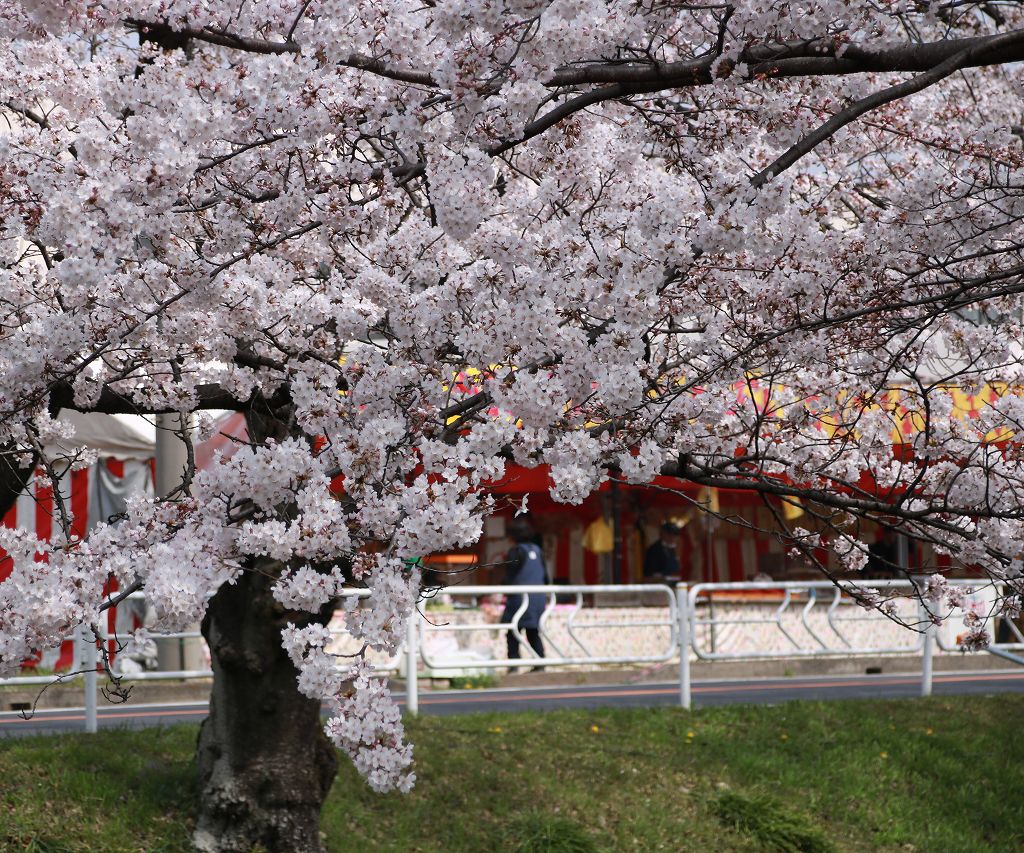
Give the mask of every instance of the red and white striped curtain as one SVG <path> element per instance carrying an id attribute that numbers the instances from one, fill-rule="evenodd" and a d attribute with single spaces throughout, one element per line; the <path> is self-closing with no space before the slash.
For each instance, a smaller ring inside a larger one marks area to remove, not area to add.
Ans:
<path id="1" fill-rule="evenodd" d="M 153 494 L 153 460 L 120 460 L 108 458 L 90 467 L 70 472 L 60 480 L 61 496 L 70 515 L 73 534 L 83 539 L 97 523 L 123 510 L 125 499 L 132 494 Z M 53 535 L 59 514 L 52 487 L 48 480 L 40 475 L 17 500 L 1 521 L 4 526 L 32 531 L 41 539 L 48 539 Z M 74 662 L 73 642 L 67 641 L 59 648 L 41 651 L 35 659 L 25 662 L 25 667 L 43 667 L 57 670 L 70 668 Z M 107 612 L 108 633 L 134 630 L 138 618 L 123 613 L 120 621 L 115 608 Z M 0 583 L 9 576 L 11 569 L 10 559 L 0 549 Z M 112 657 L 116 650 L 116 642 L 111 640 L 109 651 Z M 111 581 L 108 592 L 116 590 L 116 582 Z M 132 624 L 123 624 L 126 615 Z"/>

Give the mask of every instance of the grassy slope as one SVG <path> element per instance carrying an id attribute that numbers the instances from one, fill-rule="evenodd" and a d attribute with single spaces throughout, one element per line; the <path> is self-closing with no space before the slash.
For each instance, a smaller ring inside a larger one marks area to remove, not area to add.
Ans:
<path id="1" fill-rule="evenodd" d="M 554 819 L 557 837 L 567 838 L 577 826 L 581 853 L 590 839 L 597 850 L 806 850 L 1024 851 L 1024 696 L 863 703 L 793 703 L 775 707 L 730 707 L 697 711 L 651 710 L 494 714 L 442 719 L 425 717 L 409 726 L 417 749 L 420 782 L 412 796 L 376 795 L 365 788 L 345 761 L 325 812 L 324 826 L 330 851 L 460 851 L 515 850 L 525 838 L 540 836 Z M 193 794 L 190 758 L 196 728 L 184 726 L 141 733 L 109 732 L 92 737 L 0 741 L 0 850 L 73 851 L 186 851 L 187 816 Z"/>

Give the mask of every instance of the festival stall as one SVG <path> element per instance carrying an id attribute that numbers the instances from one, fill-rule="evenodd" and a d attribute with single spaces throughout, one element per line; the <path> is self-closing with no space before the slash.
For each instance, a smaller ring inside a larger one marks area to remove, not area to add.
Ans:
<path id="1" fill-rule="evenodd" d="M 499 583 L 504 575 L 502 563 L 508 544 L 504 524 L 525 505 L 537 529 L 553 580 L 564 583 L 634 583 L 642 580 L 644 550 L 658 537 L 658 527 L 667 520 L 682 528 L 677 554 L 682 580 L 692 582 L 820 579 L 820 572 L 810 561 L 794 555 L 786 540 L 784 525 L 818 529 L 814 518 L 799 501 L 782 502 L 747 490 L 704 489 L 677 478 L 660 477 L 645 487 L 608 480 L 578 507 L 557 503 L 550 498 L 551 479 L 546 466 L 527 468 L 509 464 L 505 477 L 492 487 L 499 509 L 486 523 L 483 539 L 476 548 L 426 558 L 441 585 L 446 578 L 474 583 Z M 869 402 L 851 398 L 844 413 L 814 411 L 815 400 L 804 401 L 822 433 L 830 438 L 859 412 L 879 409 L 890 421 L 894 457 L 912 463 L 914 438 L 926 427 L 920 408 L 906 390 L 893 387 Z M 947 387 L 953 416 L 967 424 L 980 423 L 986 411 L 1011 390 L 1004 385 L 986 384 L 976 388 Z M 750 376 L 734 384 L 737 412 L 745 410 L 769 418 L 783 416 L 783 407 L 775 399 L 781 389 Z M 970 571 L 923 543 L 911 541 L 905 556 L 910 572 Z M 881 525 L 862 520 L 860 530 L 883 574 L 896 559 L 895 537 Z M 979 439 L 997 445 L 1011 439 L 1007 428 L 979 429 Z M 474 376 L 464 376 L 455 388 L 466 395 L 480 389 Z M 826 548 L 818 548 L 814 558 L 831 569 L 838 568 Z M 879 491 L 868 471 L 858 485 L 869 493 Z"/>

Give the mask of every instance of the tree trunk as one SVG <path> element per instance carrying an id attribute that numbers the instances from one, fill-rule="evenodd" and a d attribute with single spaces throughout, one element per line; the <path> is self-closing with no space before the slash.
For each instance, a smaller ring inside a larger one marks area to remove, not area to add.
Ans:
<path id="1" fill-rule="evenodd" d="M 15 462 L 12 453 L 15 449 L 15 445 L 9 444 L 0 446 L 0 519 L 15 505 L 19 495 L 25 491 L 39 461 L 39 453 L 34 453 L 28 466 L 22 467 Z"/>
<path id="2" fill-rule="evenodd" d="M 269 592 L 282 564 L 260 560 L 233 585 L 224 585 L 211 601 L 201 628 L 210 648 L 214 678 L 209 715 L 203 723 L 197 745 L 199 796 L 194 844 L 202 853 L 250 851 L 257 846 L 273 853 L 321 853 L 319 825 L 321 808 L 337 771 L 337 754 L 324 734 L 320 718 L 320 701 L 303 696 L 297 691 L 296 670 L 282 647 L 280 631 L 288 621 L 303 625 L 300 614 L 284 611 Z M 333 609 L 328 605 L 317 617 L 306 617 L 326 623 Z"/>

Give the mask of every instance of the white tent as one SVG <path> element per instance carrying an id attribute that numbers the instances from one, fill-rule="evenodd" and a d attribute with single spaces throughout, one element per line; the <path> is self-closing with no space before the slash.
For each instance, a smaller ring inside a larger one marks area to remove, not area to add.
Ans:
<path id="1" fill-rule="evenodd" d="M 111 458 L 121 460 L 138 460 L 149 459 L 154 456 L 155 440 L 155 426 L 149 419 L 138 415 L 111 415 L 96 413 L 84 413 L 64 408 L 59 415 L 59 421 L 75 426 L 75 434 L 71 440 L 46 447 L 47 456 L 52 459 L 70 455 L 83 448 L 95 449 L 101 458 Z"/>

